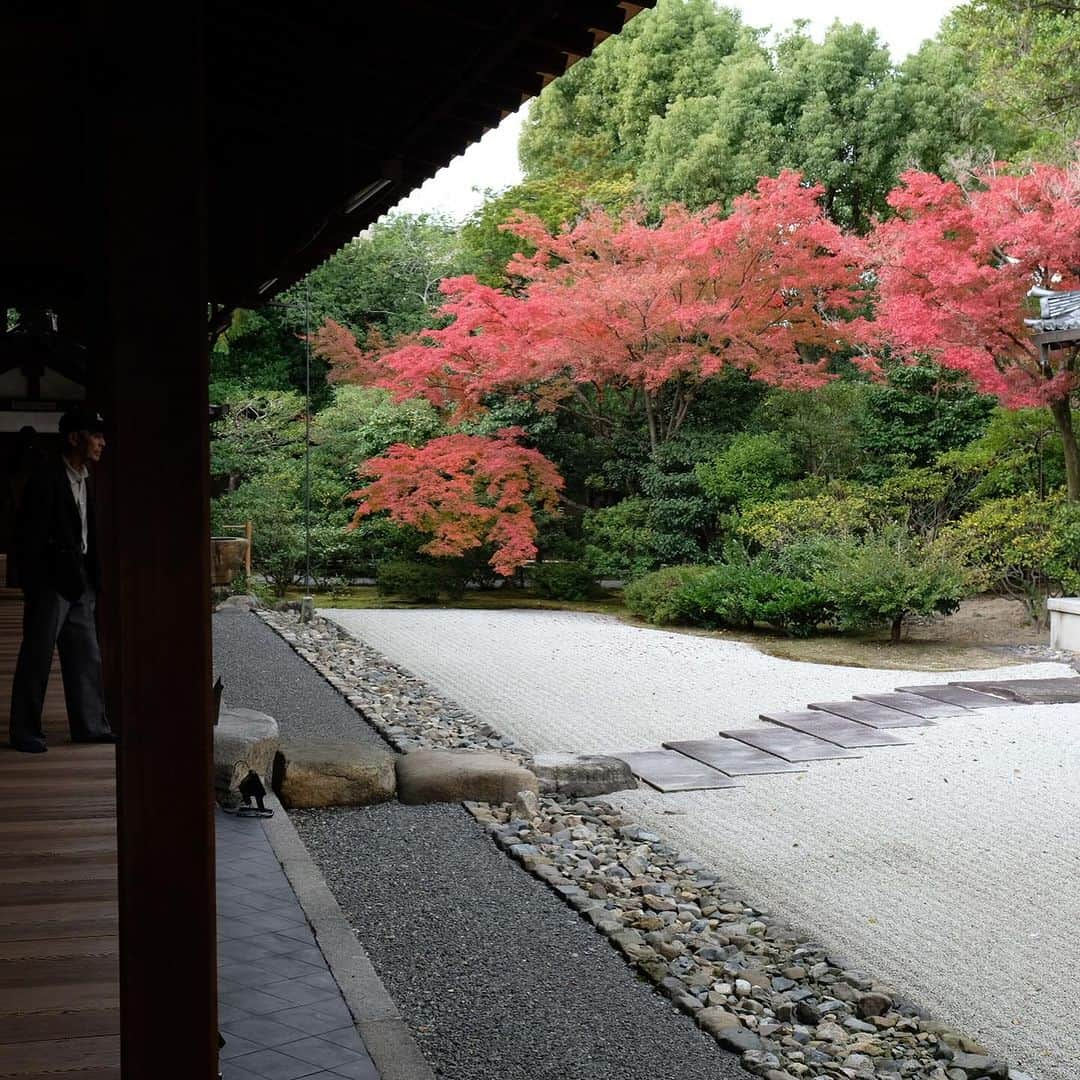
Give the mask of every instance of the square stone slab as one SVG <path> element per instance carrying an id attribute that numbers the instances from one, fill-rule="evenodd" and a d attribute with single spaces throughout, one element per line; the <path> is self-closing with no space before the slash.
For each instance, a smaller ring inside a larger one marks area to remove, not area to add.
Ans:
<path id="1" fill-rule="evenodd" d="M 1013 703 L 1036 704 L 1080 703 L 1080 677 L 1058 677 L 1060 678 L 1003 680 L 991 682 L 961 681 L 953 684 L 969 689 L 1011 698 Z"/>
<path id="2" fill-rule="evenodd" d="M 962 715 L 970 711 L 960 706 L 927 699 L 914 694 L 899 692 L 884 693 L 854 694 L 856 700 L 870 702 L 926 719 Z"/>
<path id="3" fill-rule="evenodd" d="M 834 714 L 876 728 L 893 728 L 933 726 L 932 722 L 873 702 L 850 700 L 832 702 L 810 703 L 808 708 Z"/>
<path id="4" fill-rule="evenodd" d="M 905 745 L 903 740 L 862 724 L 828 713 L 817 711 L 793 711 L 795 712 L 760 713 L 760 719 L 802 732 L 845 748 L 859 748 L 883 746 Z"/>
<path id="5" fill-rule="evenodd" d="M 654 750 L 611 754 L 627 764 L 636 776 L 663 792 L 668 792 L 735 787 L 733 781 L 727 776 L 682 754 L 667 750 Z"/>
<path id="6" fill-rule="evenodd" d="M 862 756 L 841 748 L 837 745 L 788 727 L 755 728 L 753 729 L 723 730 L 719 733 L 724 737 L 737 740 L 791 762 L 804 762 L 844 758 L 857 758 Z"/>
<path id="7" fill-rule="evenodd" d="M 733 739 L 722 738 L 718 739 L 665 742 L 664 746 L 726 773 L 731 776 L 754 775 L 806 771 L 801 768 L 774 755 Z"/>
<path id="8" fill-rule="evenodd" d="M 962 707 L 971 710 L 994 707 L 1009 706 L 1014 704 L 1013 700 L 951 684 L 934 685 L 904 686 L 896 688 L 898 692 L 907 693 Z"/>

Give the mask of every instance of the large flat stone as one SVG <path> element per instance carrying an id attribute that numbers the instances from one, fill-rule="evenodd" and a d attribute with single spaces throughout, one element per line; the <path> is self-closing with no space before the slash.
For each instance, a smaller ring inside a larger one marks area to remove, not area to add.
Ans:
<path id="1" fill-rule="evenodd" d="M 396 786 L 394 754 L 377 746 L 359 742 L 320 740 L 310 740 L 287 744 L 280 749 L 274 766 L 274 787 L 285 808 L 307 808 L 368 805 L 393 799 Z"/>
<path id="2" fill-rule="evenodd" d="M 831 702 L 810 703 L 808 708 L 840 716 L 879 729 L 932 726 L 931 722 L 904 712 L 871 702 L 848 700 Z"/>
<path id="3" fill-rule="evenodd" d="M 859 723 L 832 714 L 819 711 L 760 713 L 760 719 L 801 732 L 846 748 L 857 748 L 904 745 L 903 741 L 897 737 Z"/>
<path id="4" fill-rule="evenodd" d="M 541 791 L 546 794 L 555 794 L 576 797 L 589 797 L 634 788 L 636 784 L 631 770 L 627 764 L 619 758 L 603 755 L 583 755 L 567 753 L 545 753 L 535 755 L 532 762 L 532 770 L 538 779 Z"/>
<path id="5" fill-rule="evenodd" d="M 629 765 L 634 774 L 652 786 L 663 792 L 718 789 L 737 786 L 728 776 L 682 754 L 669 750 L 623 752 L 616 755 Z"/>
<path id="6" fill-rule="evenodd" d="M 756 775 L 806 771 L 797 765 L 764 751 L 732 738 L 676 741 L 663 743 L 666 748 L 684 754 L 713 768 L 718 769 L 730 776 Z"/>
<path id="7" fill-rule="evenodd" d="M 958 681 L 953 685 L 1012 699 L 1013 704 L 1043 704 L 1080 703 L 1080 676 L 1042 679 L 1026 679 L 991 681 Z"/>
<path id="8" fill-rule="evenodd" d="M 277 722 L 267 714 L 244 708 L 230 708 L 222 706 L 213 734 L 213 750 L 215 793 L 219 801 L 228 805 L 238 801 L 238 786 L 251 770 L 265 781 L 269 778 L 275 756 L 279 747 L 279 732 Z"/>
<path id="9" fill-rule="evenodd" d="M 898 692 L 911 694 L 972 710 L 995 707 L 1010 706 L 1016 703 L 1011 699 L 973 690 L 953 684 L 902 686 L 896 688 Z"/>
<path id="10" fill-rule="evenodd" d="M 961 706 L 928 699 L 915 694 L 900 692 L 892 693 L 863 693 L 853 695 L 856 700 L 869 702 L 925 719 L 932 719 L 940 717 L 965 715 L 969 710 Z"/>
<path id="11" fill-rule="evenodd" d="M 415 804 L 469 801 L 495 803 L 512 803 L 519 791 L 530 791 L 538 795 L 539 786 L 536 776 L 517 762 L 491 751 L 446 750 L 417 750 L 399 757 L 397 763 L 398 798 L 402 803 Z"/>
<path id="12" fill-rule="evenodd" d="M 787 727 L 778 727 L 737 730 L 724 729 L 719 733 L 726 738 L 734 739 L 790 762 L 804 762 L 843 758 L 856 758 L 860 756 L 815 736 Z"/>

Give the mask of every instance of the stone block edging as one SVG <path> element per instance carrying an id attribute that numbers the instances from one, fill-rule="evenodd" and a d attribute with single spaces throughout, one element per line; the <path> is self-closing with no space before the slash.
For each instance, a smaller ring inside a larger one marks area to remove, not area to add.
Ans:
<path id="1" fill-rule="evenodd" d="M 312 928 L 318 945 L 353 1017 L 357 1028 L 382 1080 L 436 1080 L 434 1075 L 364 950 L 357 940 L 345 916 L 276 796 L 269 793 L 266 804 L 275 810 L 274 817 L 262 822 L 269 841 Z"/>

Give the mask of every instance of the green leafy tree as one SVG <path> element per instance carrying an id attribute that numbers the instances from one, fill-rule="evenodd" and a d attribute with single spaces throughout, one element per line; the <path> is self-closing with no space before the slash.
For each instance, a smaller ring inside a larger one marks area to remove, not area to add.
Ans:
<path id="1" fill-rule="evenodd" d="M 953 555 L 945 548 L 911 538 L 901 530 L 891 530 L 856 543 L 839 544 L 832 554 L 830 567 L 819 576 L 819 584 L 835 603 L 842 628 L 850 630 L 870 629 L 876 626 L 889 626 L 892 643 L 900 642 L 905 620 L 913 615 L 951 614 L 970 590 L 969 576 Z"/>
<path id="2" fill-rule="evenodd" d="M 927 466 L 941 453 L 961 447 L 979 437 L 985 430 L 995 406 L 995 398 L 974 392 L 966 375 L 924 360 L 914 365 L 888 364 L 886 381 L 868 388 L 859 426 L 857 444 L 863 458 L 862 477 L 870 481 L 879 481 L 894 472 L 906 468 Z"/>
<path id="3" fill-rule="evenodd" d="M 777 487 L 796 475 L 796 463 L 782 437 L 776 432 L 761 434 L 744 433 L 737 435 L 721 453 L 709 461 L 700 463 L 694 472 L 702 488 L 716 506 L 724 510 L 740 509 L 775 498 Z"/>
<path id="4" fill-rule="evenodd" d="M 698 95 L 713 84 L 721 62 L 757 35 L 743 25 L 737 12 L 719 8 L 710 0 L 659 0 L 655 10 L 644 12 L 546 88 L 533 103 L 520 143 L 520 159 L 528 177 L 550 176 L 569 171 L 594 177 L 618 175 L 634 171 L 642 156 L 651 117 L 664 115 L 669 105 L 679 99 Z"/>
<path id="5" fill-rule="evenodd" d="M 1080 592 L 1080 506 L 1065 499 L 1061 491 L 1043 501 L 1033 494 L 987 501 L 960 519 L 947 533 L 948 538 L 982 587 L 995 589 L 1023 602 L 1033 620 L 1041 627 L 1046 621 L 1045 599 L 1048 595 Z"/>
<path id="6" fill-rule="evenodd" d="M 944 40 L 959 50 L 978 75 L 978 88 L 987 102 L 1003 111 L 1017 129 L 1028 132 L 1030 153 L 1043 160 L 1067 160 L 1072 156 L 1074 144 L 1080 136 L 1080 0 L 970 0 L 955 9 L 945 21 Z"/>

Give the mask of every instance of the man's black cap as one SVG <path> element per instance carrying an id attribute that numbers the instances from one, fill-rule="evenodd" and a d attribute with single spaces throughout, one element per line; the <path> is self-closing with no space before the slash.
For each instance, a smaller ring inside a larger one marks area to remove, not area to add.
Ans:
<path id="1" fill-rule="evenodd" d="M 106 429 L 105 421 L 101 414 L 95 410 L 81 407 L 77 407 L 65 412 L 61 417 L 59 423 L 59 433 L 64 436 L 70 433 L 83 431 L 91 434 L 104 433 Z"/>

